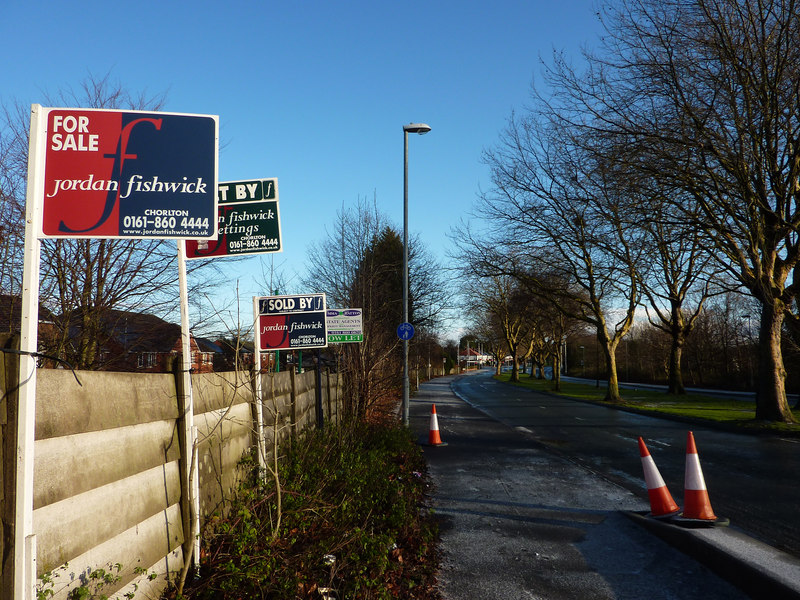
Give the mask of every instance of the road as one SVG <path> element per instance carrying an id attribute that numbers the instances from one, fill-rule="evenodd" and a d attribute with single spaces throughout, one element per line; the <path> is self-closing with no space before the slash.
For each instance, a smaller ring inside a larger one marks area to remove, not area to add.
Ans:
<path id="1" fill-rule="evenodd" d="M 639 523 L 649 504 L 643 498 L 566 458 L 560 457 L 536 442 L 528 432 L 512 429 L 454 396 L 450 386 L 461 377 L 442 377 L 423 384 L 412 400 L 410 425 L 419 436 L 431 478 L 431 506 L 439 523 L 441 563 L 437 576 L 444 600 L 517 600 L 631 599 L 666 600 L 743 600 L 748 597 L 800 600 L 800 560 L 790 566 L 785 559 L 734 536 L 730 526 L 703 530 L 731 542 L 743 560 L 722 553 L 723 561 L 704 559 L 720 556 L 701 540 L 694 540 L 695 530 L 667 526 L 681 531 L 681 542 L 691 542 L 687 548 L 648 532 L 655 520 Z M 444 445 L 426 445 L 431 404 L 436 404 Z M 704 560 L 695 557 L 692 546 L 699 548 Z M 757 553 L 766 560 L 753 560 Z"/>
<path id="2" fill-rule="evenodd" d="M 730 519 L 731 525 L 768 544 L 800 558 L 800 519 L 798 493 L 800 477 L 800 440 L 771 436 L 761 436 L 729 433 L 699 426 L 625 412 L 597 405 L 534 392 L 494 381 L 490 369 L 473 376 L 458 378 L 453 382 L 453 391 L 463 400 L 501 422 L 529 435 L 532 441 L 646 498 L 637 441 L 639 436 L 643 437 L 675 500 L 682 505 L 687 431 L 693 431 L 711 503 L 716 515 Z"/>

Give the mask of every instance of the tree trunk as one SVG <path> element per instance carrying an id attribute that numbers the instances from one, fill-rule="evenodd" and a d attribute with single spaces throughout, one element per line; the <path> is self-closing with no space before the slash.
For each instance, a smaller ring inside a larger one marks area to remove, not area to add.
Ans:
<path id="1" fill-rule="evenodd" d="M 558 392 L 561 391 L 561 379 L 560 375 L 561 367 L 561 359 L 560 352 L 553 353 L 553 374 L 552 379 L 554 383 L 554 390 Z"/>
<path id="2" fill-rule="evenodd" d="M 520 382 L 519 375 L 519 367 L 516 352 L 512 352 L 512 365 L 511 382 Z"/>
<path id="3" fill-rule="evenodd" d="M 538 370 L 536 379 L 537 378 L 538 380 L 542 380 L 546 379 L 544 371 L 544 363 L 540 362 L 539 362 L 535 365 L 537 365 L 537 370 Z"/>
<path id="4" fill-rule="evenodd" d="M 788 404 L 785 388 L 785 379 L 786 373 L 782 357 L 781 342 L 781 333 L 784 317 L 784 306 L 779 300 L 771 304 L 762 303 L 761 321 L 759 337 L 759 358 L 755 420 L 776 421 L 791 423 L 795 421 Z"/>
<path id="5" fill-rule="evenodd" d="M 687 394 L 683 384 L 681 368 L 681 360 L 683 347 L 685 339 L 682 333 L 673 334 L 670 352 L 668 370 L 668 389 L 666 393 L 676 395 Z"/>
<path id="6" fill-rule="evenodd" d="M 621 398 L 619 390 L 619 384 L 616 363 L 616 343 L 612 340 L 606 339 L 600 341 L 606 358 L 608 383 L 607 391 L 604 400 L 610 402 L 621 402 Z"/>

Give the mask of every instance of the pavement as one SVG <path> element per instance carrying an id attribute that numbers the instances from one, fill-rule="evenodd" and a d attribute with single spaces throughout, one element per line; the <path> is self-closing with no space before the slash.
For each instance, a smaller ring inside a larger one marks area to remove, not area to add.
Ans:
<path id="1" fill-rule="evenodd" d="M 649 507 L 643 479 L 641 496 L 634 494 L 569 459 L 551 454 L 528 433 L 499 423 L 455 396 L 449 387 L 456 375 L 424 382 L 410 402 L 410 426 L 420 440 L 433 482 L 432 506 L 440 522 L 442 565 L 439 575 L 440 589 L 446 600 L 573 599 L 579 598 L 626 599 L 735 600 L 739 598 L 800 599 L 800 560 L 751 538 L 735 527 L 688 528 L 646 517 Z M 427 446 L 432 403 L 436 408 L 442 446 Z"/>

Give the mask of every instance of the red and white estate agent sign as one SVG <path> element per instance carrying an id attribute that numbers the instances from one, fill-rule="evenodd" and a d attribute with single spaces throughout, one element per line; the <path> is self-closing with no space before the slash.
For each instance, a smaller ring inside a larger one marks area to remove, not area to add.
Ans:
<path id="1" fill-rule="evenodd" d="M 175 238 L 214 239 L 216 235 L 217 192 L 218 116 L 91 109 L 43 108 L 44 130 L 38 132 L 44 160 L 34 165 L 42 196 L 42 237 L 137 238 Z"/>
<path id="2" fill-rule="evenodd" d="M 261 351 L 310 349 L 327 347 L 326 308 L 326 296 L 323 292 L 303 295 L 259 297 L 254 298 L 254 311 L 257 325 L 256 334 L 257 348 Z"/>
<path id="3" fill-rule="evenodd" d="M 19 402 L 17 412 L 16 485 L 14 497 L 13 592 L 10 597 L 31 600 L 36 596 L 36 535 L 33 528 L 33 495 L 36 387 L 36 365 L 40 255 L 41 238 L 90 238 L 215 239 L 217 227 L 218 116 L 171 113 L 42 107 L 36 103 L 31 106 L 23 277 Z M 185 420 L 187 439 L 192 439 L 192 397 L 188 363 L 188 311 L 185 296 L 185 267 L 180 249 L 178 255 L 181 290 L 182 336 L 187 404 Z M 196 541 L 194 556 L 200 554 Z"/>

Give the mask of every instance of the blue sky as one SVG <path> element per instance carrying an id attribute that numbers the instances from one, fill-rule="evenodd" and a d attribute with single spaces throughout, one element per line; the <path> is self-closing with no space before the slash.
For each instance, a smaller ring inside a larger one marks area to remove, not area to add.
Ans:
<path id="1" fill-rule="evenodd" d="M 541 76 L 540 58 L 549 61 L 554 48 L 578 57 L 582 45 L 596 46 L 600 32 L 594 0 L 529 0 L 393 2 L 376 1 L 332 2 L 301 1 L 271 2 L 141 1 L 124 5 L 116 2 L 24 2 L 4 0 L 0 12 L 0 34 L 8 51 L 0 66 L 0 102 L 42 103 L 44 93 L 78 86 L 88 76 L 109 74 L 131 91 L 166 92 L 165 111 L 220 115 L 220 181 L 278 177 L 284 252 L 271 256 L 293 286 L 305 268 L 308 244 L 322 241 L 341 207 L 374 196 L 380 208 L 400 229 L 402 225 L 403 124 L 423 121 L 432 127 L 430 134 L 410 138 L 409 217 L 411 234 L 418 234 L 434 256 L 445 262 L 450 243 L 446 234 L 469 213 L 479 191 L 489 186 L 489 172 L 481 162 L 481 151 L 494 145 L 512 110 L 522 110 L 529 99 L 531 82 Z M 262 258 L 251 258 L 228 269 L 248 307 L 251 295 L 263 295 Z"/>

